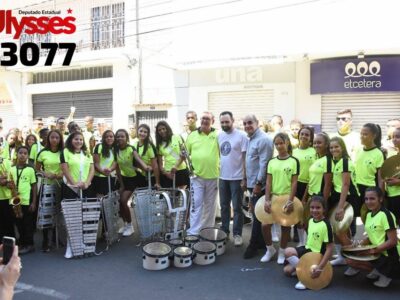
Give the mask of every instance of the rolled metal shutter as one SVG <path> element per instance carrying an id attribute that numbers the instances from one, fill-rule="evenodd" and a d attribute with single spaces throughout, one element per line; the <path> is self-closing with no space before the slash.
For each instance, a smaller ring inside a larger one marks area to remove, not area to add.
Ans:
<path id="1" fill-rule="evenodd" d="M 386 134 L 386 126 L 387 120 L 395 118 L 400 118 L 400 93 L 377 93 L 369 94 L 331 94 L 322 96 L 322 110 L 321 114 L 322 130 L 326 132 L 336 132 L 336 116 L 338 111 L 345 109 L 351 109 L 353 114 L 353 128 L 357 133 L 362 127 L 364 123 L 375 123 L 381 126 L 384 137 Z"/>
<path id="2" fill-rule="evenodd" d="M 246 90 L 244 91 L 211 92 L 208 95 L 208 108 L 214 115 L 217 120 L 221 111 L 231 111 L 236 121 L 239 121 L 248 114 L 255 114 L 259 121 L 269 120 L 274 113 L 274 90 Z M 219 121 L 214 124 L 219 124 Z"/>
<path id="3" fill-rule="evenodd" d="M 74 118 L 81 125 L 85 116 L 90 115 L 96 118 L 104 118 L 108 123 L 112 123 L 113 111 L 113 106 L 112 89 L 107 89 L 105 90 L 83 91 L 77 92 L 42 94 L 38 94 L 32 95 L 33 115 L 34 118 L 39 117 L 46 118 L 50 116 L 53 116 L 57 118 L 61 116 L 66 117 L 69 115 L 71 105 L 76 107 Z"/>

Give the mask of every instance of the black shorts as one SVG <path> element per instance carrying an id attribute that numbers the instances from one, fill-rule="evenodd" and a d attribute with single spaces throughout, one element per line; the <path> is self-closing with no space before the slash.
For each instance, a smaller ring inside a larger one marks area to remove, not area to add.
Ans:
<path id="1" fill-rule="evenodd" d="M 311 250 L 310 249 L 306 249 L 305 246 L 298 246 L 300 247 L 295 247 L 296 251 L 298 255 L 298 258 L 300 258 L 305 254 L 309 252 L 311 252 Z"/>
<path id="2" fill-rule="evenodd" d="M 92 187 L 95 193 L 98 194 L 106 195 L 109 193 L 108 178 L 109 177 L 106 177 L 94 176 L 92 182 Z M 111 192 L 115 190 L 115 177 L 112 177 L 110 178 L 111 182 Z"/>
<path id="3" fill-rule="evenodd" d="M 340 193 L 333 191 L 328 199 L 328 201 L 327 208 L 328 212 L 338 204 L 340 200 Z M 361 207 L 359 203 L 359 198 L 358 196 L 348 195 L 346 199 L 347 202 L 352 205 L 354 212 L 355 216 L 356 215 L 358 211 L 358 217 Z"/>
<path id="4" fill-rule="evenodd" d="M 188 186 L 190 185 L 189 173 L 188 169 L 184 169 L 182 170 L 178 170 L 176 173 L 176 184 L 175 182 L 176 187 L 183 186 L 185 185 Z M 170 179 L 163 175 L 160 176 L 161 186 L 164 188 L 171 188 L 173 185 L 173 180 Z"/>
<path id="5" fill-rule="evenodd" d="M 307 183 L 305 183 L 298 181 L 297 184 L 296 194 L 295 196 L 300 200 L 302 200 L 304 194 L 307 186 Z"/>
<path id="6" fill-rule="evenodd" d="M 387 207 L 395 216 L 396 220 L 400 220 L 400 195 L 396 196 L 390 197 L 387 197 Z"/>
<path id="7" fill-rule="evenodd" d="M 73 190 L 64 183 L 62 183 L 62 199 L 75 199 L 80 198 L 80 195 Z M 82 191 L 82 197 L 85 198 L 95 198 L 96 196 L 96 195 L 92 187 L 92 185 L 91 184 L 88 188 L 88 189 Z"/>
<path id="8" fill-rule="evenodd" d="M 137 187 L 140 188 L 148 187 L 148 179 L 146 175 L 145 177 L 142 173 L 138 173 L 137 176 L 138 184 L 137 182 Z M 151 176 L 151 186 L 154 186 L 155 184 L 155 177 L 153 176 Z"/>
<path id="9" fill-rule="evenodd" d="M 139 180 L 137 175 L 133 177 L 129 177 L 121 176 L 122 178 L 123 183 L 124 187 L 124 190 L 132 191 L 133 192 L 138 186 L 138 180 Z"/>
<path id="10" fill-rule="evenodd" d="M 386 276 L 393 279 L 399 279 L 400 277 L 400 264 L 399 257 L 381 255 L 377 260 L 371 261 L 371 263 L 375 269 L 376 269 L 381 273 Z"/>

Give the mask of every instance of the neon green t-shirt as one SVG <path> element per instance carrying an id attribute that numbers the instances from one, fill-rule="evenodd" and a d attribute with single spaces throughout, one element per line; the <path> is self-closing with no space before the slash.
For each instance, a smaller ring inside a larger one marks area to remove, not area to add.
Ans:
<path id="1" fill-rule="evenodd" d="M 267 174 L 271 175 L 272 177 L 271 194 L 276 195 L 285 195 L 290 194 L 291 190 L 291 184 L 292 176 L 299 174 L 299 162 L 294 156 L 290 156 L 285 159 L 281 159 L 277 157 L 270 159 L 267 165 Z"/>
<path id="2" fill-rule="evenodd" d="M 387 240 L 386 231 L 392 229 L 396 230 L 396 222 L 393 213 L 382 207 L 374 216 L 371 211 L 367 213 L 365 224 L 365 229 L 367 233 L 368 238 L 372 245 L 378 246 L 382 244 Z M 397 246 L 390 249 L 382 252 L 383 255 L 388 256 L 395 256 L 399 259 L 400 251 L 400 241 L 397 241 Z"/>
<path id="3" fill-rule="evenodd" d="M 355 165 L 356 178 L 357 184 L 361 184 L 365 186 L 370 186 L 368 187 L 376 186 L 377 174 L 378 170 L 382 165 L 384 161 L 384 157 L 383 152 L 376 147 L 368 150 L 360 149 L 356 152 L 354 165 Z"/>
<path id="4" fill-rule="evenodd" d="M 136 150 L 133 146 L 129 145 L 127 145 L 125 149 L 122 150 L 120 149 L 116 151 L 116 160 L 118 164 L 122 176 L 129 177 L 135 177 L 137 174 L 134 164 L 135 159 L 134 158 L 134 153 Z"/>
<path id="5" fill-rule="evenodd" d="M 21 205 L 30 205 L 31 185 L 37 182 L 36 178 L 35 171 L 31 166 L 25 166 L 21 168 L 20 168 L 16 166 L 11 167 L 10 173 L 15 184 L 18 190 L 21 200 Z M 11 205 L 11 200 L 10 203 Z"/>
<path id="6" fill-rule="evenodd" d="M 158 149 L 158 155 L 162 157 L 163 161 L 164 169 L 165 171 L 169 172 L 176 163 L 180 158 L 180 144 L 183 143 L 181 137 L 177 135 L 173 135 L 171 139 L 171 142 L 166 147 L 164 142 Z M 186 169 L 186 165 L 184 161 L 178 166 L 177 170 L 182 170 Z"/>
<path id="7" fill-rule="evenodd" d="M 390 186 L 386 185 L 386 190 L 389 197 L 393 197 L 398 196 L 400 195 L 400 185 L 398 185 Z M 394 152 L 390 152 L 388 158 L 392 156 L 399 155 L 400 157 L 400 153 L 397 153 L 393 151 Z"/>
<path id="8" fill-rule="evenodd" d="M 78 153 L 74 153 L 65 148 L 61 154 L 60 159 L 62 163 L 67 163 L 68 165 L 69 171 L 72 177 L 75 182 L 79 182 L 80 181 L 84 182 L 88 179 L 91 164 L 93 164 L 93 158 L 89 155 L 85 155 L 82 151 Z"/>
<path id="9" fill-rule="evenodd" d="M 317 159 L 311 166 L 309 170 L 309 174 L 308 193 L 310 195 L 321 195 L 323 191 L 324 185 L 324 175 L 326 174 L 330 174 L 332 171 L 332 161 L 330 157 L 328 156 L 324 156 L 324 157 Z"/>
<path id="10" fill-rule="evenodd" d="M 60 159 L 61 153 L 61 151 L 53 152 L 49 149 L 46 149 L 46 148 L 41 150 L 37 156 L 37 157 L 36 161 L 40 163 L 41 163 L 42 167 L 45 172 L 49 172 L 55 174 L 61 174 L 62 172 L 60 165 L 61 161 Z M 50 184 L 54 182 L 54 181 L 55 180 L 47 182 Z"/>
<path id="11" fill-rule="evenodd" d="M 38 143 L 33 144 L 30 150 L 29 157 L 29 159 L 34 161 L 35 162 L 36 162 L 38 153 L 45 147 L 42 145 L 38 142 Z"/>
<path id="12" fill-rule="evenodd" d="M 293 156 L 298 159 L 300 166 L 300 170 L 298 178 L 298 181 L 304 183 L 308 183 L 309 181 L 309 169 L 313 163 L 314 163 L 317 158 L 316 152 L 314 148 L 312 147 L 308 147 L 307 149 L 303 149 L 297 148 L 293 150 Z"/>
<path id="13" fill-rule="evenodd" d="M 14 161 L 15 163 L 17 156 L 17 152 L 14 146 L 12 149 L 6 141 L 3 147 L 2 157 L 1 155 L 1 157 L 8 160 L 13 164 Z"/>
<path id="14" fill-rule="evenodd" d="M 97 154 L 99 157 L 99 163 L 102 169 L 103 168 L 111 168 L 113 163 L 115 160 L 114 152 L 113 149 L 110 149 L 109 151 L 109 155 L 108 157 L 104 157 L 102 153 L 102 144 L 97 144 L 94 149 L 93 154 Z M 95 174 L 95 176 L 102 177 L 107 177 L 104 175 L 96 171 Z"/>
<path id="15" fill-rule="evenodd" d="M 333 243 L 333 237 L 332 228 L 328 220 L 324 219 L 316 222 L 313 218 L 310 218 L 308 223 L 307 234 L 307 239 L 306 243 L 305 248 L 310 250 L 313 252 L 321 253 L 325 253 L 326 248 L 326 244 Z"/>
<path id="16" fill-rule="evenodd" d="M 188 137 L 186 143 L 187 149 L 191 158 L 195 174 L 205 179 L 214 179 L 219 177 L 219 149 L 217 133 L 216 129 L 212 129 L 208 135 L 204 133 L 199 130 L 193 131 Z"/>
<path id="17" fill-rule="evenodd" d="M 336 162 L 337 161 L 333 160 L 333 171 L 332 169 L 333 177 L 333 186 L 334 190 L 338 193 L 341 193 L 343 182 L 342 177 L 343 173 L 350 173 L 351 180 L 348 195 L 355 195 L 355 196 L 359 195 L 358 190 L 356 186 L 356 181 L 355 177 L 354 166 L 351 160 L 347 158 L 341 158 L 340 160 Z"/>
<path id="18" fill-rule="evenodd" d="M 0 175 L 3 175 L 8 177 L 7 175 L 9 174 L 11 167 L 11 163 L 9 160 L 5 159 L 0 159 L 1 163 L 0 164 Z M 1 186 L 0 184 L 0 201 L 3 200 L 7 200 L 11 198 L 11 190 L 5 186 Z"/>
<path id="19" fill-rule="evenodd" d="M 146 165 L 151 166 L 151 160 L 155 158 L 156 157 L 155 150 L 151 144 L 149 144 L 147 148 L 145 153 L 143 153 L 144 151 L 144 145 L 140 146 L 139 143 L 139 141 L 137 141 L 133 146 L 136 148 L 139 155 Z"/>

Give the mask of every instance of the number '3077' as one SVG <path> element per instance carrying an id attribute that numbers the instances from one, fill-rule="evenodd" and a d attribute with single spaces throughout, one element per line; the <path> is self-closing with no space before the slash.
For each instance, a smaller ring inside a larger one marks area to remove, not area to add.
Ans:
<path id="1" fill-rule="evenodd" d="M 62 64 L 64 66 L 69 66 L 76 48 L 76 43 L 41 43 L 40 46 L 35 43 L 27 43 L 21 44 L 18 52 L 18 46 L 14 43 L 9 42 L 5 42 L 0 44 L 2 52 L 0 63 L 1 66 L 16 66 L 20 60 L 22 65 L 27 66 L 33 66 L 37 65 L 41 56 L 41 51 L 47 51 L 47 56 L 44 65 L 47 66 L 51 66 L 53 62 L 58 50 L 66 50 L 64 60 Z"/>

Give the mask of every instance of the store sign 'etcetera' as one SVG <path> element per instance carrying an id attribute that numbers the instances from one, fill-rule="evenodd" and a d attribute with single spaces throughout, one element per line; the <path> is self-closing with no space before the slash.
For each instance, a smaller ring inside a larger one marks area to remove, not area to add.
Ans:
<path id="1" fill-rule="evenodd" d="M 70 15 L 72 10 L 68 8 L 67 12 L 69 15 L 65 17 L 61 17 L 62 11 L 53 11 L 39 10 L 29 11 L 19 10 L 18 14 L 24 16 L 16 18 L 11 10 L 0 10 L 0 33 L 3 32 L 8 35 L 11 35 L 14 40 L 18 40 L 22 34 L 32 35 L 39 34 L 39 35 L 51 33 L 52 35 L 73 34 L 76 30 L 75 22 L 76 18 Z M 22 43 L 19 48 L 17 42 L 4 42 L 0 44 L 3 55 L 0 61 L 0 66 L 14 66 L 20 63 L 25 66 L 34 66 L 38 64 L 41 56 L 40 53 L 45 51 L 48 52 L 44 65 L 51 66 L 53 62 L 58 49 L 66 49 L 65 57 L 62 65 L 66 66 L 70 64 L 76 47 L 76 43 L 34 43 L 30 42 Z"/>
<path id="2" fill-rule="evenodd" d="M 400 75 L 400 57 L 374 57 L 362 59 L 344 59 L 328 60 L 317 62 L 311 64 L 311 94 L 340 93 L 344 93 L 348 92 L 355 93 L 362 92 L 393 91 L 400 91 L 400 84 L 397 79 Z"/>

